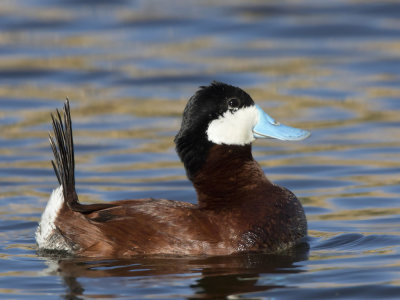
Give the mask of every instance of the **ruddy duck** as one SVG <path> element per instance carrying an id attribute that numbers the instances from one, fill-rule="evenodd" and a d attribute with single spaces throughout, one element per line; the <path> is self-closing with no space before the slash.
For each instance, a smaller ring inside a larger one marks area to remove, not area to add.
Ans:
<path id="1" fill-rule="evenodd" d="M 161 199 L 138 199 L 86 205 L 79 202 L 75 187 L 75 176 L 74 148 L 69 101 L 65 102 L 63 116 L 58 112 L 52 116 L 54 137 L 50 136 L 50 142 L 55 158 L 52 163 L 60 186 L 54 190 L 42 216 L 35 236 L 39 249 L 65 251 L 74 255 L 92 257 L 127 257 L 139 254 L 214 255 L 224 255 L 242 252 L 256 251 L 275 252 L 291 247 L 300 242 L 307 235 L 307 223 L 302 205 L 292 192 L 270 182 L 259 165 L 252 157 L 251 144 L 256 138 L 274 138 L 282 140 L 302 140 L 309 136 L 309 132 L 280 124 L 263 111 L 248 94 L 239 88 L 214 81 L 210 86 L 200 88 L 189 100 L 184 111 L 181 127 L 175 138 L 176 150 L 197 193 L 197 204 Z"/>

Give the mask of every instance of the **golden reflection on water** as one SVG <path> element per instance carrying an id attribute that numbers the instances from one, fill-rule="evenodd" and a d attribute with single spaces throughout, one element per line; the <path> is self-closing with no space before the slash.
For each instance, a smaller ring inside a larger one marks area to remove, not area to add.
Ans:
<path id="1" fill-rule="evenodd" d="M 274 80 L 245 88 L 255 100 L 268 110 L 278 120 L 310 130 L 313 134 L 309 141 L 297 144 L 283 144 L 270 141 L 257 142 L 256 156 L 273 157 L 259 159 L 268 174 L 268 168 L 296 165 L 307 166 L 335 166 L 381 168 L 392 168 L 400 166 L 400 153 L 379 154 L 379 149 L 400 147 L 398 124 L 398 111 L 381 107 L 380 99 L 400 99 L 400 90 L 397 86 L 377 84 L 396 80 L 396 76 L 384 73 L 356 77 L 351 71 L 333 67 L 334 65 L 351 63 L 352 58 L 331 55 L 324 58 L 292 54 L 284 57 L 243 55 L 239 57 L 232 55 L 198 55 L 203 51 L 214 51 L 229 52 L 233 46 L 222 42 L 213 37 L 204 36 L 176 41 L 163 41 L 153 47 L 94 32 L 83 32 L 67 35 L 42 35 L 15 30 L 0 33 L 0 45 L 42 45 L 47 47 L 103 49 L 99 52 L 75 54 L 61 54 L 43 57 L 17 55 L 0 57 L 0 71 L 75 71 L 79 73 L 105 71 L 120 73 L 129 78 L 141 78 L 187 76 L 199 74 L 242 73 L 258 74 Z M 189 88 L 179 96 L 163 98 L 119 95 L 120 87 L 105 83 L 101 84 L 59 81 L 53 84 L 38 84 L 28 80 L 13 84 L 1 84 L 0 97 L 18 102 L 20 98 L 47 102 L 44 108 L 19 107 L 17 111 L 0 111 L 0 118 L 15 116 L 19 120 L 2 126 L 0 137 L 9 141 L 31 138 L 38 139 L 31 154 L 41 156 L 40 160 L 29 160 L 29 155 L 21 148 L 0 147 L 0 155 L 12 157 L 15 153 L 25 155 L 26 159 L 0 162 L 0 168 L 52 170 L 48 160 L 52 157 L 46 141 L 50 120 L 49 113 L 62 106 L 65 96 L 71 99 L 73 119 L 78 123 L 101 121 L 105 114 L 117 119 L 121 116 L 149 119 L 156 124 L 159 118 L 170 118 L 170 122 L 164 121 L 150 128 L 143 126 L 112 129 L 105 127 L 75 130 L 76 142 L 81 145 L 111 144 L 121 140 L 143 140 L 140 145 L 130 147 L 107 150 L 107 155 L 146 153 L 160 154 L 173 152 L 173 133 L 179 129 L 181 115 L 189 94 Z M 330 213 L 310 215 L 309 220 L 357 220 L 379 216 L 399 214 L 400 209 L 373 208 L 363 209 L 337 209 L 328 201 L 335 195 L 341 194 L 351 200 L 353 188 L 377 188 L 366 192 L 362 195 L 388 197 L 387 193 L 379 191 L 379 187 L 399 184 L 399 179 L 391 174 L 381 174 L 341 174 L 333 180 L 353 183 L 349 186 L 312 188 L 313 195 L 304 197 L 304 204 L 334 210 Z M 178 160 L 135 161 L 124 164 L 109 163 L 98 165 L 91 164 L 99 153 L 85 151 L 76 155 L 77 167 L 83 170 L 106 173 L 133 170 L 153 170 L 183 167 Z M 0 9 L 1 15 L 11 14 L 26 18 L 32 17 L 45 22 L 69 22 L 76 17 L 71 11 L 44 7 L 40 9 L 23 9 L 7 1 Z M 331 41 L 325 43 L 332 49 L 358 50 L 367 53 L 379 52 L 383 56 L 399 57 L 400 41 L 363 41 L 355 45 L 350 41 L 338 43 Z M 246 43 L 246 51 L 278 51 L 293 45 L 285 40 L 261 39 Z M 161 68 L 144 68 L 134 62 L 144 59 L 167 59 L 173 57 L 181 63 L 201 66 L 201 70 L 168 66 Z M 45 197 L 44 192 L 37 192 L 29 183 L 30 179 L 11 174 L 6 180 L 28 184 L 17 192 L 8 190 L 0 193 L 3 198 L 18 194 Z M 122 22 L 158 21 L 160 17 L 156 14 L 143 16 L 137 13 L 117 9 L 112 12 L 116 18 Z M 184 180 L 184 174 L 158 177 L 155 173 L 153 178 L 133 179 L 122 176 L 112 179 L 119 182 L 148 182 Z M 274 180 L 300 179 L 313 180 L 319 176 L 305 173 L 293 174 L 283 172 L 269 176 Z M 315 89 L 329 89 L 340 94 L 327 97 L 300 92 Z M 91 176 L 82 179 L 82 182 L 107 183 L 107 178 Z M 257 14 L 245 14 L 245 21 L 257 19 Z M 39 177 L 34 181 L 46 184 L 48 177 Z M 370 154 L 357 156 L 357 150 L 361 152 L 367 148 Z M 326 110 L 335 112 L 331 115 L 320 116 L 321 112 Z M 370 126 L 381 123 L 390 124 L 383 128 Z M 340 154 L 352 150 L 348 157 Z M 91 195 L 85 195 L 82 199 L 91 199 Z M 118 187 L 106 186 L 108 190 Z M 298 45 L 306 50 L 310 47 Z M 395 26 L 396 22 L 385 26 Z M 350 130 L 356 126 L 360 130 Z"/>
<path id="2" fill-rule="evenodd" d="M 320 37 L 319 26 L 340 24 L 344 19 L 338 9 L 335 17 L 318 4 L 315 13 L 305 12 L 306 2 L 290 0 L 291 8 L 260 0 L 228 2 L 186 2 L 185 14 L 169 13 L 177 7 L 176 0 L 164 8 L 135 0 L 129 10 L 122 4 L 109 5 L 73 4 L 35 5 L 28 1 L 2 1 L 0 13 L 5 30 L 0 31 L 0 176 L 0 228 L 0 238 L 4 244 L 0 258 L 9 267 L 0 271 L 0 277 L 44 277 L 46 281 L 59 271 L 30 271 L 37 257 L 33 237 L 36 224 L 51 191 L 57 184 L 50 162 L 52 155 L 48 142 L 51 111 L 61 109 L 66 96 L 71 102 L 76 150 L 77 183 L 81 201 L 89 203 L 118 199 L 131 194 L 138 197 L 153 195 L 168 198 L 176 196 L 191 201 L 195 194 L 186 178 L 182 165 L 174 151 L 173 137 L 179 128 L 184 106 L 197 87 L 222 78 L 241 86 L 269 113 L 280 122 L 310 130 L 313 136 L 297 144 L 268 140 L 255 142 L 253 153 L 271 180 L 289 188 L 299 197 L 306 208 L 311 248 L 309 262 L 303 257 L 297 266 L 278 266 L 278 275 L 268 261 L 248 278 L 239 277 L 243 283 L 254 280 L 256 288 L 250 286 L 249 292 L 285 286 L 319 289 L 334 287 L 350 287 L 354 268 L 364 273 L 375 273 L 368 268 L 389 269 L 385 285 L 400 285 L 395 277 L 398 272 L 399 198 L 400 139 L 398 105 L 400 97 L 399 74 L 393 67 L 400 59 L 400 40 L 393 34 L 381 37 L 380 32 L 387 29 L 398 31 L 399 23 L 394 14 L 378 20 L 383 13 L 365 15 L 364 1 L 350 1 L 349 15 L 356 11 L 357 21 L 372 20 L 365 25 L 378 31 L 360 37 L 339 33 L 338 38 Z M 112 282 L 114 266 L 106 261 L 95 266 L 66 261 L 74 277 L 105 277 Z M 190 259 L 179 272 L 193 279 L 195 298 L 203 280 L 216 269 L 209 262 L 190 264 Z M 214 23 L 213 17 L 201 15 L 202 9 L 209 6 L 227 13 Z M 157 276 L 151 265 L 143 273 L 139 264 L 126 275 L 134 279 L 133 270 L 152 280 Z M 287 34 L 287 28 L 315 31 L 316 36 L 307 31 L 304 38 Z M 246 260 L 237 269 L 247 274 L 256 263 Z M 28 291 L 1 287 L 0 293 L 17 295 Z M 283 36 L 267 30 L 270 23 L 283 32 Z M 81 286 L 94 296 L 86 278 Z M 236 259 L 226 260 L 227 275 Z M 28 259 L 28 267 L 10 265 Z M 169 277 L 171 284 L 180 283 L 180 278 Z M 163 271 L 171 269 L 169 265 L 162 267 Z M 296 15 L 294 7 L 302 11 Z"/>

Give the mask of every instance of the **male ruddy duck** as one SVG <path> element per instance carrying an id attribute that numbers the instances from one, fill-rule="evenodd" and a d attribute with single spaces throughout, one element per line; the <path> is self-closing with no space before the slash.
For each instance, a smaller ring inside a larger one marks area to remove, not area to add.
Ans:
<path id="1" fill-rule="evenodd" d="M 306 218 L 301 204 L 293 193 L 270 182 L 259 165 L 252 157 L 251 144 L 256 138 L 276 138 L 282 140 L 301 140 L 309 136 L 309 132 L 286 126 L 277 122 L 256 105 L 249 95 L 239 88 L 214 81 L 210 86 L 200 88 L 189 100 L 184 111 L 180 130 L 175 138 L 176 150 L 185 167 L 187 175 L 196 189 L 198 204 L 162 199 L 139 199 L 87 205 L 80 203 L 75 189 L 73 140 L 69 102 L 65 103 L 63 116 L 57 111 L 56 117 L 52 115 L 54 136 L 49 138 L 56 159 L 52 162 L 60 187 L 53 191 L 36 232 L 36 239 L 39 249 L 65 251 L 75 255 L 91 257 L 125 257 L 140 254 L 217 255 L 253 251 L 277 252 L 300 243 L 307 233 Z"/>

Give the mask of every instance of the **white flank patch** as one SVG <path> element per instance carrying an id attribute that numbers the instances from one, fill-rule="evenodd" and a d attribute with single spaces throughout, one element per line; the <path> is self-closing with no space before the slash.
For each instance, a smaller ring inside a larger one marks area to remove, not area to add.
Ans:
<path id="1" fill-rule="evenodd" d="M 56 227 L 54 223 L 64 202 L 63 191 L 62 185 L 53 191 L 45 209 L 43 213 L 38 227 L 36 231 L 36 241 L 40 249 L 63 250 L 70 250 L 70 248 L 65 241 L 63 237 L 59 235 L 56 231 Z"/>
<path id="2" fill-rule="evenodd" d="M 253 104 L 252 106 L 239 109 L 235 112 L 227 111 L 217 119 L 210 122 L 207 131 L 208 140 L 216 144 L 237 145 L 244 145 L 249 144 L 255 140 L 253 133 L 253 129 L 257 123 L 259 118 L 259 114 L 257 109 Z"/>

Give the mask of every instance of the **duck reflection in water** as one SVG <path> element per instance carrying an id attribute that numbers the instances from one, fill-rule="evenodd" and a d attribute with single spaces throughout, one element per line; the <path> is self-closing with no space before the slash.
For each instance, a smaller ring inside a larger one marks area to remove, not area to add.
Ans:
<path id="1" fill-rule="evenodd" d="M 309 244 L 304 243 L 283 253 L 274 255 L 259 253 L 250 253 L 225 256 L 188 256 L 184 257 L 164 256 L 139 256 L 132 259 L 120 260 L 86 260 L 82 258 L 47 258 L 48 269 L 44 271 L 50 275 L 57 275 L 62 277 L 66 288 L 65 299 L 78 299 L 86 297 L 85 289 L 93 291 L 93 287 L 86 286 L 91 282 L 86 278 L 94 278 L 109 277 L 110 286 L 105 287 L 96 287 L 100 290 L 96 295 L 100 297 L 118 297 L 120 292 L 119 285 L 125 292 L 134 298 L 137 286 L 144 287 L 152 294 L 169 290 L 178 284 L 190 286 L 191 291 L 179 296 L 179 298 L 194 299 L 228 299 L 229 296 L 250 293 L 267 291 L 273 289 L 286 287 L 281 275 L 299 273 L 304 271 L 295 264 L 308 259 Z M 156 291 L 151 291 L 152 287 L 156 287 Z M 115 278 L 116 284 L 112 284 Z M 122 277 L 124 281 L 121 285 Z M 114 289 L 109 287 L 114 285 Z"/>

